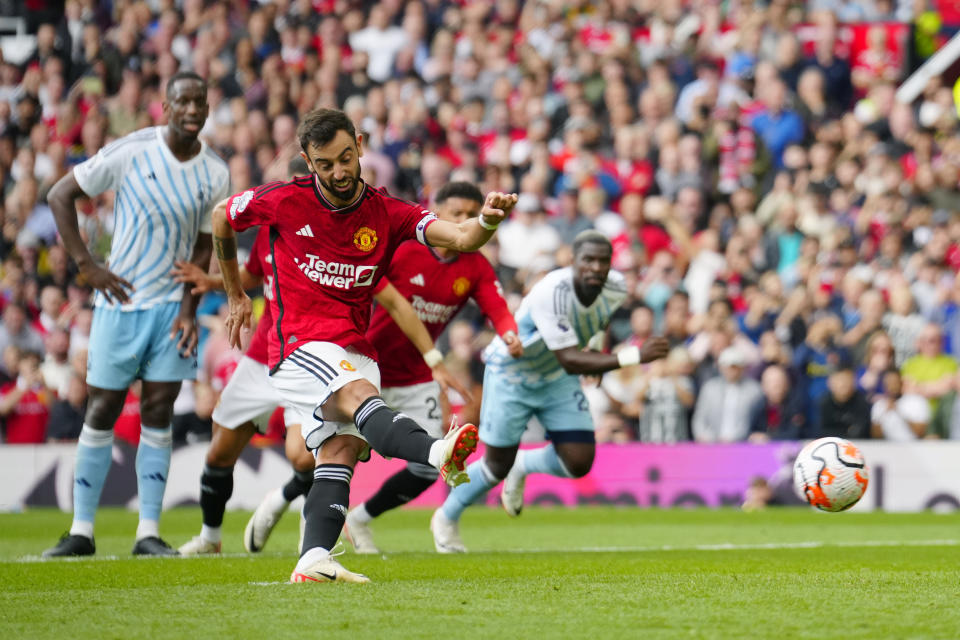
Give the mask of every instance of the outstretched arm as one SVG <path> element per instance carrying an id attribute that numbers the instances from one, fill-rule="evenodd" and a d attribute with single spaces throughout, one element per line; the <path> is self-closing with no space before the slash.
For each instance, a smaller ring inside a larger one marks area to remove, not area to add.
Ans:
<path id="1" fill-rule="evenodd" d="M 469 402 L 472 398 L 470 393 L 446 368 L 442 361 L 442 355 L 437 349 L 425 326 L 408 300 L 391 284 L 387 284 L 375 297 L 378 303 L 383 305 L 393 320 L 418 350 L 432 370 L 434 378 L 438 383 L 445 394 L 450 386 L 457 391 Z"/>
<path id="2" fill-rule="evenodd" d="M 212 215 L 213 245 L 220 267 L 224 288 L 227 294 L 229 311 L 225 323 L 229 341 L 232 346 L 241 347 L 241 329 L 252 327 L 252 304 L 242 285 L 237 257 L 237 245 L 236 234 L 227 219 L 226 208 L 227 200 L 223 200 L 215 206 Z"/>
<path id="3" fill-rule="evenodd" d="M 425 237 L 430 245 L 465 252 L 476 251 L 492 237 L 498 225 L 507 217 L 517 201 L 517 195 L 491 192 L 487 196 L 479 216 L 457 224 L 443 220 L 436 220 L 426 228 Z"/>
<path id="4" fill-rule="evenodd" d="M 599 374 L 619 368 L 649 362 L 660 359 L 666 356 L 669 350 L 669 343 L 665 337 L 652 337 L 645 341 L 642 349 L 635 346 L 628 347 L 615 354 L 609 354 L 592 351 L 585 351 L 575 347 L 569 347 L 553 351 L 561 365 L 567 373 L 583 375 Z"/>
<path id="5" fill-rule="evenodd" d="M 179 315 L 174 321 L 171 331 L 171 339 L 177 339 L 178 333 L 180 337 L 177 344 L 178 351 L 184 356 L 194 355 L 199 338 L 196 325 L 196 311 L 201 295 L 193 292 L 189 286 L 185 284 Z M 211 234 L 200 232 L 197 237 L 190 263 L 200 269 L 209 269 L 212 252 Z"/>
<path id="6" fill-rule="evenodd" d="M 56 182 L 49 192 L 47 198 L 55 219 L 58 230 L 67 251 L 77 265 L 80 280 L 103 294 L 109 302 L 115 302 L 126 303 L 133 288 L 131 283 L 113 273 L 106 268 L 97 264 L 84 243 L 80 233 L 75 200 L 86 195 L 79 185 L 72 170 Z"/>

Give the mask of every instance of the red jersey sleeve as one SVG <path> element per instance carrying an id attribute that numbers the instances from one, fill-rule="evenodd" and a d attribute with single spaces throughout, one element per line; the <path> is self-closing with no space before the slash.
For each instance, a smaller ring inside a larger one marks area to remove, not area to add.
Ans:
<path id="1" fill-rule="evenodd" d="M 395 198 L 391 196 L 385 196 L 384 201 L 387 205 L 391 226 L 394 232 L 398 234 L 400 242 L 414 238 L 423 245 L 429 246 L 425 234 L 428 227 L 437 220 L 437 216 L 428 210 L 423 208 L 419 205 Z"/>
<path id="2" fill-rule="evenodd" d="M 270 225 L 275 222 L 277 208 L 270 194 L 286 183 L 280 182 L 271 183 L 233 195 L 227 200 L 227 219 L 232 228 L 236 231 L 241 231 L 256 225 Z"/>
<path id="3" fill-rule="evenodd" d="M 390 282 L 387 277 L 382 277 L 377 283 L 374 287 L 374 295 L 376 295 L 383 291 Z"/>
<path id="4" fill-rule="evenodd" d="M 504 335 L 507 331 L 519 332 L 514 318 L 510 312 L 503 294 L 501 285 L 490 263 L 485 259 L 477 260 L 477 269 L 480 273 L 480 277 L 477 282 L 471 296 L 476 302 L 482 311 L 491 321 L 498 335 Z"/>

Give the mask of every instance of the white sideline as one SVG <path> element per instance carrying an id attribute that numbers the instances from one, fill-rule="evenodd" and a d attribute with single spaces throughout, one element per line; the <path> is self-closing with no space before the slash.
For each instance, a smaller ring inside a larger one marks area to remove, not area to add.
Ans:
<path id="1" fill-rule="evenodd" d="M 838 541 L 833 542 L 821 541 L 782 542 L 776 543 L 721 543 L 694 545 L 624 546 L 595 546 L 568 548 L 500 549 L 481 549 L 471 552 L 488 554 L 501 553 L 509 554 L 538 553 L 599 553 L 697 551 L 731 551 L 828 548 L 835 547 L 851 548 L 864 547 L 907 547 L 956 546 L 960 545 L 960 539 L 933 539 L 904 541 L 892 540 Z M 0 560 L 0 564 L 60 562 L 111 561 L 131 559 L 131 556 L 103 556 L 68 558 L 44 558 L 40 556 L 30 555 L 15 559 Z M 244 553 L 229 553 L 217 555 L 192 556 L 179 558 L 162 558 L 140 557 L 139 560 L 159 560 L 169 561 L 217 558 L 284 557 L 294 553 L 277 552 L 252 554 Z M 400 553 L 424 553 L 419 551 L 409 552 Z"/>

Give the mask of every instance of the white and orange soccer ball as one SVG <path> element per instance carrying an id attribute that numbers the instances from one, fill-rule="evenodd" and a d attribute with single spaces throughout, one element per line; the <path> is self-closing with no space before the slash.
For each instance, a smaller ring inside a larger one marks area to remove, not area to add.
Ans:
<path id="1" fill-rule="evenodd" d="M 811 505 L 824 511 L 835 512 L 850 508 L 862 497 L 868 486 L 869 472 L 863 456 L 858 447 L 849 441 L 838 437 L 824 437 L 808 443 L 799 453 L 794 464 L 794 485 L 798 495 L 804 498 Z"/>

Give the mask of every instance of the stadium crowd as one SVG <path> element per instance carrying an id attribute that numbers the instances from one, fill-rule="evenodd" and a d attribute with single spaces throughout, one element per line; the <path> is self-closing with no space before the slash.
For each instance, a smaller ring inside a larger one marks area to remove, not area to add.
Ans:
<path id="1" fill-rule="evenodd" d="M 591 226 L 610 237 L 614 267 L 628 276 L 629 298 L 611 326 L 609 349 L 665 334 L 673 347 L 667 360 L 585 381 L 600 442 L 707 442 L 805 438 L 821 434 L 857 438 L 960 438 L 960 192 L 960 139 L 952 90 L 935 77 L 913 104 L 900 104 L 893 94 L 906 73 L 907 24 L 920 24 L 925 3 L 772 0 L 762 5 L 706 1 L 407 1 L 285 0 L 257 3 L 193 0 L 107 3 L 67 0 L 62 19 L 35 13 L 36 48 L 23 63 L 0 62 L 0 186 L 3 190 L 0 295 L 0 402 L 4 443 L 75 439 L 83 423 L 84 373 L 93 299 L 66 256 L 44 195 L 56 180 L 111 140 L 160 121 L 165 82 L 177 69 L 192 69 L 209 80 L 210 114 L 202 134 L 229 164 L 233 192 L 288 176 L 299 115 L 317 106 L 343 108 L 363 133 L 365 180 L 429 207 L 432 194 L 450 179 L 475 182 L 482 190 L 520 193 L 516 209 L 487 249 L 512 307 L 540 275 L 570 263 L 572 237 Z M 223 299 L 209 293 L 204 302 L 200 380 L 185 387 L 177 406 L 177 433 L 200 436 L 238 354 L 228 348 L 220 317 Z M 478 353 L 491 334 L 470 311 L 451 327 L 445 339 L 448 367 L 478 384 Z M 80 229 L 103 257 L 113 228 L 111 195 L 84 201 Z M 136 441 L 139 424 L 134 388 L 116 434 Z M 857 24 L 863 46 L 852 47 L 850 21 Z"/>

